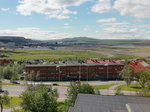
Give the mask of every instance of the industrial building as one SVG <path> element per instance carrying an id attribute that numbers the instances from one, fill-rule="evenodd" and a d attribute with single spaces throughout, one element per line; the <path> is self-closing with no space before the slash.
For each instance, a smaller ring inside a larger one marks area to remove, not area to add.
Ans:
<path id="1" fill-rule="evenodd" d="M 59 80 L 57 81 L 64 80 L 100 80 L 117 79 L 119 79 L 119 71 L 121 71 L 125 65 L 125 62 L 120 60 L 88 60 L 84 63 L 78 62 L 63 62 L 55 63 L 47 65 L 26 65 L 25 69 L 27 74 L 31 74 L 32 72 L 33 71 L 40 74 L 38 80 Z"/>

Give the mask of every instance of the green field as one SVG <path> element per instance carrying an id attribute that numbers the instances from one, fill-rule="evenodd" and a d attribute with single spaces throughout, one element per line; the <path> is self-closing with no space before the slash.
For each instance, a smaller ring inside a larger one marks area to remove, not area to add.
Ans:
<path id="1" fill-rule="evenodd" d="M 100 58 L 105 58 L 106 56 L 102 54 L 95 53 L 80 51 L 76 51 L 60 50 L 31 50 L 23 49 L 21 50 L 15 50 L 11 52 L 5 52 L 4 55 L 9 56 L 6 59 L 24 60 L 37 59 L 45 59 L 53 61 L 58 60 L 56 61 L 63 60 L 81 60 L 93 58 L 97 58 L 102 59 Z"/>
<path id="2" fill-rule="evenodd" d="M 18 97 L 12 96 L 10 102 L 10 104 L 8 105 L 4 105 L 4 108 L 12 108 L 18 106 L 20 106 L 20 104 L 22 100 L 22 99 Z"/>
<path id="3" fill-rule="evenodd" d="M 95 89 L 107 89 L 116 84 L 108 84 L 106 85 L 93 85 L 91 86 Z"/>
<path id="4" fill-rule="evenodd" d="M 21 86 L 21 84 L 17 84 L 9 83 L 0 83 L 0 85 L 8 85 L 17 86 Z"/>
<path id="5" fill-rule="evenodd" d="M 67 110 L 67 107 L 64 102 L 58 102 L 58 112 L 67 112 L 68 108 Z M 22 109 L 18 109 L 16 110 L 10 112 L 26 112 Z"/>
<path id="6" fill-rule="evenodd" d="M 119 87 L 122 91 L 136 91 L 141 90 L 141 86 L 137 83 L 133 83 L 135 84 L 130 84 L 129 86 L 125 85 L 121 85 L 116 88 L 116 91 Z"/>
<path id="7" fill-rule="evenodd" d="M 1 50 L 1 54 L 6 55 L 4 56 L 8 56 L 9 57 L 1 58 L 0 59 L 12 59 L 20 61 L 21 60 L 25 61 L 33 59 L 45 59 L 50 61 L 54 61 L 69 60 L 67 61 L 76 60 L 85 60 L 93 58 L 102 59 L 108 59 L 106 55 L 98 53 L 95 53 L 87 51 L 79 51 L 63 50 L 41 50 L 25 49 L 18 49 L 14 50 Z M 116 54 L 115 57 L 111 58 L 112 59 L 132 59 L 137 58 L 136 56 L 128 55 L 120 55 Z"/>
<path id="8" fill-rule="evenodd" d="M 121 54 L 114 54 L 114 57 L 111 59 L 121 59 L 119 60 L 123 59 L 127 60 L 131 60 L 136 59 L 141 57 L 132 55 Z"/>

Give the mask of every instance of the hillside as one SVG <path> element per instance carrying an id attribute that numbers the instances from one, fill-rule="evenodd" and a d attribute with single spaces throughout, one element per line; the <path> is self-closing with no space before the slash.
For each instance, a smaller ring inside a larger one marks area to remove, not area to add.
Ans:
<path id="1" fill-rule="evenodd" d="M 27 39 L 23 37 L 15 36 L 0 36 L 0 41 L 5 43 L 6 41 L 6 43 L 9 42 L 20 42 L 18 43 L 23 42 L 28 42 L 32 40 L 28 39 Z"/>
<path id="2" fill-rule="evenodd" d="M 25 37 L 13 36 L 0 36 L 0 42 L 5 43 L 15 43 L 16 45 L 21 44 L 27 43 L 32 41 L 32 40 L 24 38 Z"/>
<path id="3" fill-rule="evenodd" d="M 63 44 L 64 45 L 108 45 L 112 46 L 113 44 L 113 46 L 120 45 L 148 45 L 149 47 L 150 43 L 150 40 L 140 40 L 124 39 L 125 40 L 121 39 L 100 39 L 85 37 L 76 37 L 72 38 L 66 38 L 58 40 L 52 40 L 48 42 L 53 42 L 55 41 Z"/>

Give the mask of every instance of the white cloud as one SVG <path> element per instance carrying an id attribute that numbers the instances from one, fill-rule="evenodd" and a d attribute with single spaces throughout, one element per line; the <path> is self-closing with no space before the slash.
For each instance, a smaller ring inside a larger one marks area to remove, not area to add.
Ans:
<path id="1" fill-rule="evenodd" d="M 106 19 L 100 19 L 96 21 L 99 23 L 107 23 L 114 22 L 118 19 L 114 18 L 110 18 Z"/>
<path id="2" fill-rule="evenodd" d="M 116 11 L 115 10 L 119 12 L 121 16 L 122 14 L 123 16 L 126 15 L 132 16 L 138 18 L 150 18 L 150 0 L 114 0 L 113 4 L 112 2 L 111 4 L 112 0 L 99 0 L 91 9 L 91 11 L 98 13 L 103 13 L 112 11 Z"/>
<path id="3" fill-rule="evenodd" d="M 63 33 L 58 32 L 54 31 L 46 30 L 42 30 L 39 28 L 29 27 L 25 27 L 27 28 L 18 28 L 14 30 L 8 30 L 10 29 L 6 30 L 0 30 L 0 35 L 7 36 L 21 36 L 32 39 L 44 40 L 57 39 L 72 37 L 73 37 L 73 34 Z"/>
<path id="4" fill-rule="evenodd" d="M 17 7 L 17 11 L 21 14 L 25 16 L 30 15 L 31 15 L 32 12 L 34 12 L 46 15 L 47 16 L 50 18 L 65 19 L 69 18 L 70 13 L 71 14 L 74 15 L 78 13 L 76 11 L 72 11 L 68 9 L 68 7 L 75 6 L 79 6 L 84 3 L 89 1 L 91 0 L 19 0 L 19 5 Z"/>
<path id="5" fill-rule="evenodd" d="M 9 8 L 0 8 L 0 11 L 9 11 L 11 9 Z"/>
<path id="6" fill-rule="evenodd" d="M 111 11 L 112 9 L 111 5 L 110 0 L 100 0 L 90 9 L 94 12 L 99 13 L 103 13 Z"/>
<path id="7" fill-rule="evenodd" d="M 73 27 L 68 23 L 65 23 L 63 27 L 64 28 L 68 29 Z"/>
<path id="8" fill-rule="evenodd" d="M 114 4 L 113 8 L 119 11 L 121 15 L 128 15 L 133 16 L 137 18 L 150 18 L 150 0 L 116 0 Z"/>
<path id="9" fill-rule="evenodd" d="M 137 33 L 137 29 L 135 28 L 131 29 L 125 28 L 121 28 L 112 27 L 108 28 L 103 29 L 108 32 L 106 33 L 114 34 L 118 34 L 123 35 L 124 34 L 128 35 Z"/>
<path id="10" fill-rule="evenodd" d="M 84 32 L 90 32 L 91 31 L 91 27 L 89 26 L 85 26 L 83 29 Z"/>
<path id="11" fill-rule="evenodd" d="M 109 23 L 111 24 L 107 23 L 103 23 L 104 25 L 103 24 L 101 28 L 101 29 L 96 31 L 96 33 L 95 37 L 103 39 L 150 39 L 149 34 L 149 30 L 147 29 L 145 29 L 145 27 L 147 28 L 150 26 L 148 25 L 134 25 L 130 23 Z M 104 24 L 109 24 L 107 25 Z"/>

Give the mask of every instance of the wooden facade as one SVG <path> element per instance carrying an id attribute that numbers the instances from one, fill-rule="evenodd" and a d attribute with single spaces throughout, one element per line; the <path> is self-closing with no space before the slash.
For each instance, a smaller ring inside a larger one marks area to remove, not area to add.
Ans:
<path id="1" fill-rule="evenodd" d="M 119 77 L 119 70 L 120 72 L 123 68 L 125 64 L 111 64 L 112 63 L 108 64 L 74 64 L 60 64 L 42 65 L 26 65 L 25 69 L 27 74 L 31 74 L 32 70 L 33 71 L 40 74 L 39 78 L 37 79 L 42 80 L 59 80 L 57 81 L 66 80 L 95 80 L 112 79 L 118 79 Z"/>

